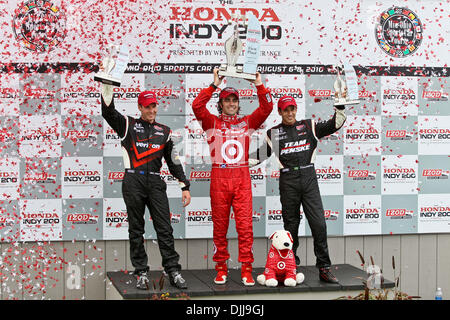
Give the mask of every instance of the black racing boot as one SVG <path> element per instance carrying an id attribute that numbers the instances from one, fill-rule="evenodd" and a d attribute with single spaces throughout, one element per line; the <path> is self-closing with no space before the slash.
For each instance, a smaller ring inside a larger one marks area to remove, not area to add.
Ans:
<path id="1" fill-rule="evenodd" d="M 332 274 L 329 267 L 322 267 L 324 268 L 319 268 L 319 277 L 320 281 L 326 282 L 329 283 L 333 283 L 337 284 L 338 283 L 338 279 Z"/>
<path id="2" fill-rule="evenodd" d="M 140 272 L 136 272 L 135 274 L 137 278 L 137 282 L 136 287 L 139 289 L 144 290 L 148 290 L 149 288 L 149 280 L 148 276 L 147 271 L 138 271 Z"/>
<path id="3" fill-rule="evenodd" d="M 178 271 L 174 271 L 169 273 L 169 277 L 170 283 L 173 287 L 175 287 L 179 289 L 187 289 L 187 285 L 185 279 L 182 277 L 180 272 Z"/>

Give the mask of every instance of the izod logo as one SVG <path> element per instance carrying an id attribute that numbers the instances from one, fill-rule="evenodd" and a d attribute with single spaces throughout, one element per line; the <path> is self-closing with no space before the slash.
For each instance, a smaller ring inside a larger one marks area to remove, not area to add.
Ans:
<path id="1" fill-rule="evenodd" d="M 67 220 L 68 222 L 72 222 L 74 224 L 93 224 L 98 222 L 98 216 L 95 216 L 91 214 L 85 213 L 76 213 L 74 214 L 70 214 L 67 216 Z"/>
<path id="2" fill-rule="evenodd" d="M 122 172 L 109 172 L 108 174 L 108 178 L 109 180 L 118 181 L 122 181 L 124 177 L 125 173 L 126 172 L 120 171 Z"/>
<path id="3" fill-rule="evenodd" d="M 432 101 L 448 101 L 448 93 L 444 93 L 440 91 L 426 91 L 424 90 L 422 94 L 422 98 Z"/>
<path id="4" fill-rule="evenodd" d="M 82 141 L 88 141 L 86 140 L 94 141 L 97 139 L 96 138 L 94 130 L 90 129 L 91 130 L 68 130 L 64 135 L 65 138 L 68 139 Z"/>
<path id="5" fill-rule="evenodd" d="M 192 171 L 190 175 L 190 179 L 203 180 L 205 180 L 210 179 L 211 175 L 211 172 L 209 171 Z"/>
<path id="6" fill-rule="evenodd" d="M 320 90 L 315 89 L 317 90 L 308 90 L 309 95 L 312 97 L 320 98 L 323 99 L 330 98 L 334 95 L 333 94 L 332 90 L 326 89 L 318 89 Z"/>
<path id="7" fill-rule="evenodd" d="M 436 169 L 424 169 L 422 172 L 422 176 L 426 177 L 428 179 L 448 179 L 450 174 L 450 170 Z"/>

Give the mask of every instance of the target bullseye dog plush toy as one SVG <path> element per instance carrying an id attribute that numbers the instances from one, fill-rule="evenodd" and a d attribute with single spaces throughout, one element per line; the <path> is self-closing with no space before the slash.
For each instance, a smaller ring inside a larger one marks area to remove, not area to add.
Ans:
<path id="1" fill-rule="evenodd" d="M 290 232 L 283 230 L 277 230 L 268 238 L 272 240 L 272 244 L 268 254 L 264 273 L 257 277 L 257 281 L 259 284 L 271 287 L 276 287 L 280 281 L 286 286 L 296 286 L 304 281 L 304 273 L 296 273 L 296 267 L 294 255 L 292 250 L 293 240 Z"/>

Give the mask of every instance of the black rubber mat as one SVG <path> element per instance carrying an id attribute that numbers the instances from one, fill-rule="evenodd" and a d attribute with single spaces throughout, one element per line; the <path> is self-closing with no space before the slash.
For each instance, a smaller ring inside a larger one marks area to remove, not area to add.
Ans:
<path id="1" fill-rule="evenodd" d="M 308 292 L 356 290 L 363 290 L 364 288 L 361 278 L 367 279 L 367 274 L 362 270 L 347 264 L 332 265 L 332 272 L 339 279 L 339 284 L 331 284 L 320 281 L 317 268 L 313 266 L 299 267 L 297 272 L 302 272 L 305 276 L 304 282 L 294 287 L 285 287 L 282 283 L 275 287 L 268 287 L 260 285 L 256 281 L 257 276 L 263 272 L 264 268 L 254 268 L 253 275 L 256 282 L 254 286 L 246 287 L 241 282 L 240 273 L 240 269 L 230 269 L 227 283 L 223 285 L 217 285 L 213 281 L 217 271 L 211 269 L 205 270 L 183 270 L 182 274 L 188 285 L 188 289 L 182 291 L 171 286 L 167 276 L 163 276 L 163 282 L 161 279 L 162 271 L 153 271 L 149 272 L 150 283 L 149 290 L 141 290 L 136 288 L 136 278 L 130 273 L 121 271 L 117 272 L 107 272 L 107 276 L 124 299 L 149 299 L 160 298 L 163 294 L 167 295 L 171 298 L 183 297 L 185 295 L 192 297 L 230 295 L 241 295 L 246 294 Z M 384 288 L 391 288 L 395 286 L 392 281 L 384 279 Z"/>

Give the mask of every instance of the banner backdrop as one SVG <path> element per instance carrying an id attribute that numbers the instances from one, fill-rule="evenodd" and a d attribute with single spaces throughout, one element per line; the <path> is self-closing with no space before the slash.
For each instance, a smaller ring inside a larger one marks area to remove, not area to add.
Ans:
<path id="1" fill-rule="evenodd" d="M 361 104 L 347 107 L 347 121 L 340 131 L 321 140 L 317 149 L 316 171 L 321 190 L 329 236 L 450 232 L 450 175 L 449 32 L 448 1 L 383 1 L 329 0 L 317 2 L 297 1 L 224 0 L 220 1 L 120 1 L 90 0 L 68 1 L 0 1 L 2 33 L 0 44 L 0 235 L 2 242 L 19 241 L 128 239 L 127 214 L 121 191 L 123 164 L 119 138 L 101 117 L 99 84 L 92 79 L 109 44 L 128 44 L 131 59 L 121 87 L 113 89 L 117 109 L 124 114 L 138 117 L 137 98 L 142 90 L 154 90 L 159 98 L 158 121 L 170 127 L 191 184 L 192 203 L 183 209 L 179 186 L 164 163 L 160 176 L 166 183 L 175 238 L 212 238 L 211 209 L 209 191 L 211 165 L 205 135 L 193 114 L 191 104 L 200 91 L 213 81 L 212 69 L 226 61 L 223 42 L 231 36 L 232 28 L 227 21 L 234 15 L 252 13 L 261 23 L 262 43 L 258 69 L 275 102 L 286 93 L 295 98 L 298 105 L 297 119 L 327 120 L 333 113 L 333 64 L 347 61 L 356 68 Z M 264 163 L 250 169 L 253 187 L 253 220 L 255 237 L 264 237 L 283 226 L 278 186 L 280 174 L 272 157 Z M 250 114 L 258 105 L 256 88 L 245 80 L 226 79 L 225 84 L 239 89 L 242 114 Z M 251 152 L 261 145 L 264 132 L 281 121 L 276 109 L 252 138 Z M 157 238 L 150 217 L 146 211 L 146 238 Z M 310 235 L 311 231 L 301 209 L 300 235 Z M 218 90 L 208 105 L 210 111 L 217 115 Z M 237 237 L 233 211 L 228 237 Z M 240 26 L 240 36 L 245 44 L 245 26 Z M 238 64 L 243 62 L 245 46 Z"/>

